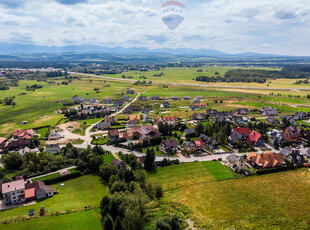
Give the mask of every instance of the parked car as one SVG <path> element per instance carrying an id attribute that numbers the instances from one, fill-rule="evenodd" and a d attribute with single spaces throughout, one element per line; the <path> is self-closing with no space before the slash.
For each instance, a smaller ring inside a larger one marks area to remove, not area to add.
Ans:
<path id="1" fill-rule="evenodd" d="M 35 214 L 35 210 L 34 209 L 30 209 L 29 212 L 29 216 L 33 216 Z"/>

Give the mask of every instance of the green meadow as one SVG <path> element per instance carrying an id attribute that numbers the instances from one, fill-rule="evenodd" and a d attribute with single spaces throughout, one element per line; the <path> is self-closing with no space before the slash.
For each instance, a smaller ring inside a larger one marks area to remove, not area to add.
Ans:
<path id="1" fill-rule="evenodd" d="M 30 209 L 34 209 L 36 213 L 35 216 L 38 216 L 39 210 L 42 205 L 48 210 L 47 214 L 50 213 L 77 210 L 83 209 L 85 206 L 89 206 L 93 208 L 98 207 L 103 196 L 107 194 L 108 188 L 102 184 L 101 180 L 98 176 L 89 174 L 84 176 L 67 181 L 63 182 L 65 184 L 62 188 L 60 185 L 61 183 L 51 185 L 53 189 L 58 191 L 59 193 L 50 198 L 43 200 L 38 201 L 36 204 L 21 207 L 7 210 L 3 211 L 0 211 L 0 223 L 10 220 L 14 219 L 19 220 L 24 217 L 27 217 Z"/>
<path id="2" fill-rule="evenodd" d="M 191 212 L 190 217 L 194 222 L 196 227 L 207 229 L 303 229 L 310 229 L 310 209 L 309 205 L 310 199 L 309 193 L 310 187 L 310 171 L 303 169 L 259 176 L 245 177 L 237 179 L 231 179 L 225 168 L 218 170 L 216 165 L 204 165 L 204 163 L 198 162 L 172 166 L 165 168 L 157 168 L 155 171 L 148 173 L 148 179 L 159 182 L 164 187 L 164 196 L 163 201 L 187 207 Z"/>

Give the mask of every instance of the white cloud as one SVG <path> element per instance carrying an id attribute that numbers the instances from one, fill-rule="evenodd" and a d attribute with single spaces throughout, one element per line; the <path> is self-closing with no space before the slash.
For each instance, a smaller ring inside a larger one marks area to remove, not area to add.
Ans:
<path id="1" fill-rule="evenodd" d="M 181 47 L 192 48 L 211 48 L 229 52 L 244 52 L 249 51 L 253 52 L 298 55 L 310 55 L 310 42 L 308 38 L 310 34 L 310 2 L 306 0 L 294 0 L 293 5 L 291 0 L 277 0 L 273 1 L 267 0 L 217 0 L 209 1 L 187 0 L 182 1 L 186 8 L 185 20 L 173 34 L 169 30 L 160 19 L 160 8 L 164 1 L 154 0 L 87 0 L 23 0 L 22 2 L 15 0 L 9 5 L 0 0 L 0 42 L 17 42 L 33 43 L 41 45 L 94 44 L 105 46 L 122 46 L 126 47 L 137 46 L 155 48 L 177 48 Z M 292 49 L 292 44 L 296 45 Z"/>

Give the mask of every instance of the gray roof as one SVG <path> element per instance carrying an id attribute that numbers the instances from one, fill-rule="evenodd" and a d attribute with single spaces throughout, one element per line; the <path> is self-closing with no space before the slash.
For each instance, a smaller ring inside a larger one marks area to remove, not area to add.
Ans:
<path id="1" fill-rule="evenodd" d="M 244 161 L 245 159 L 241 156 L 237 156 L 233 154 L 232 154 L 227 157 L 227 161 L 230 161 L 228 162 L 233 163 L 237 161 Z"/>

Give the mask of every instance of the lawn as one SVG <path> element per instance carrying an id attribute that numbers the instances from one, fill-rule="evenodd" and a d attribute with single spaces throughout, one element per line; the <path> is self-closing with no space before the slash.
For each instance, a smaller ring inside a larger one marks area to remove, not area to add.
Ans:
<path id="1" fill-rule="evenodd" d="M 230 179 L 234 178 L 234 175 L 225 167 L 219 162 L 217 161 L 208 161 L 206 162 L 202 162 L 203 165 L 216 180 L 223 180 Z"/>
<path id="2" fill-rule="evenodd" d="M 104 145 L 108 143 L 108 138 L 106 137 L 102 138 L 96 138 L 96 140 L 92 139 L 91 143 L 94 145 Z"/>
<path id="3" fill-rule="evenodd" d="M 8 224 L 4 224 L 0 225 L 0 230 L 9 229 L 15 230 L 32 229 L 32 230 L 51 229 L 55 230 L 70 229 L 96 230 L 102 229 L 101 224 L 101 217 L 99 208 L 86 211 L 82 211 L 66 214 L 55 216 L 49 216 L 38 218 L 32 219 L 25 221 L 12 223 Z"/>
<path id="4" fill-rule="evenodd" d="M 109 164 L 116 158 L 112 155 L 114 154 L 108 154 L 103 156 L 104 160 L 104 162 L 107 164 Z"/>
<path id="5" fill-rule="evenodd" d="M 209 173 L 215 171 L 215 166 L 208 169 L 204 168 L 204 163 L 191 163 L 162 168 L 158 168 L 154 171 L 146 175 L 149 179 L 158 181 L 164 187 L 164 201 L 183 205 L 190 209 L 191 213 L 191 219 L 194 220 L 196 226 L 205 229 L 310 229 L 310 209 L 309 205 L 310 199 L 309 193 L 310 189 L 310 172 L 304 169 L 271 174 L 261 176 L 243 177 L 239 179 L 225 180 L 218 181 Z"/>
<path id="6" fill-rule="evenodd" d="M 22 217 L 27 216 L 29 209 L 35 209 L 37 214 L 42 205 L 51 212 L 57 212 L 74 210 L 84 208 L 85 206 L 98 207 L 101 200 L 103 196 L 107 194 L 108 188 L 102 184 L 101 180 L 98 176 L 89 174 L 81 177 L 64 182 L 65 186 L 61 187 L 60 184 L 55 184 L 51 186 L 60 193 L 45 200 L 41 200 L 36 204 L 3 211 L 0 212 L 0 221 L 3 222 L 3 221 Z"/>

